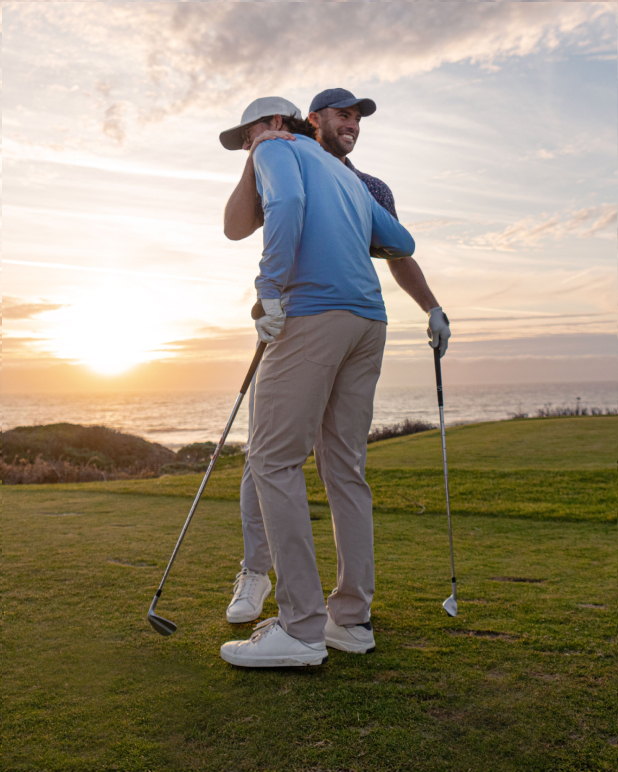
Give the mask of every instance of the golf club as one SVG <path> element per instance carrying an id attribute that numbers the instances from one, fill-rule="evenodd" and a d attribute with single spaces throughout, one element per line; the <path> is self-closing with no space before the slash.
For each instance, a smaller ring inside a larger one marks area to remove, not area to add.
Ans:
<path id="1" fill-rule="evenodd" d="M 148 620 L 154 629 L 163 636 L 168 636 L 174 633 L 178 627 L 175 623 L 156 614 L 155 610 L 165 582 L 173 564 L 200 499 L 213 470 L 235 418 L 264 352 L 267 344 L 260 341 L 246 377 L 242 385 L 238 396 L 221 438 L 214 452 L 181 533 L 168 564 L 158 589 L 154 597 L 148 612 Z"/>
<path id="2" fill-rule="evenodd" d="M 440 419 L 440 424 L 444 475 L 449 539 L 451 570 L 452 595 L 443 602 L 443 607 L 449 616 L 453 617 L 457 617 L 457 606 L 456 583 L 454 563 L 454 556 L 452 532 L 450 506 L 447 460 L 443 403 L 443 394 L 439 347 L 433 348 L 436 377 L 437 391 Z"/>

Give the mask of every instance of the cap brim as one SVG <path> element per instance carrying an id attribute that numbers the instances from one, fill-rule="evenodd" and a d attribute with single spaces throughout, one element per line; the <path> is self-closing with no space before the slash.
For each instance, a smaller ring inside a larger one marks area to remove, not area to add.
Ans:
<path id="1" fill-rule="evenodd" d="M 348 99 L 329 105 L 329 107 L 340 109 L 353 106 L 358 106 L 362 117 L 367 117 L 376 112 L 377 107 L 374 101 L 366 98 L 367 99 Z"/>
<path id="2" fill-rule="evenodd" d="M 244 124 L 227 130 L 221 133 L 219 137 L 223 147 L 229 150 L 237 150 L 242 149 L 244 142 L 242 135 L 242 131 L 245 126 Z"/>

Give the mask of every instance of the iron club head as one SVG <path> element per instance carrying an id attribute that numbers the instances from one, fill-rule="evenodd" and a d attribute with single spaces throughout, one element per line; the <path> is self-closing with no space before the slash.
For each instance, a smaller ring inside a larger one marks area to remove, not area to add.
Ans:
<path id="1" fill-rule="evenodd" d="M 177 625 L 173 622 L 155 614 L 152 610 L 149 610 L 148 616 L 148 620 L 156 632 L 164 636 L 168 636 L 172 634 L 176 631 Z"/>
<path id="2" fill-rule="evenodd" d="M 457 617 L 457 602 L 452 595 L 444 601 L 442 605 L 445 610 L 449 616 L 453 617 Z"/>
<path id="3" fill-rule="evenodd" d="M 148 612 L 148 620 L 149 622 L 156 632 L 163 636 L 168 636 L 172 634 L 176 631 L 177 627 L 175 623 L 160 616 L 155 613 L 155 609 L 161 594 L 161 590 L 160 587 L 154 597 Z"/>

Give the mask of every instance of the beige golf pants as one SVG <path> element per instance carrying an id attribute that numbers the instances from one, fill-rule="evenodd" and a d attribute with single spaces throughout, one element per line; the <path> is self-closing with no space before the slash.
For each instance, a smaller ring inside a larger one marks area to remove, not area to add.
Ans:
<path id="1" fill-rule="evenodd" d="M 359 317 L 348 311 L 337 310 L 311 316 L 287 318 L 282 333 L 267 347 L 257 378 L 249 463 L 259 500 L 277 581 L 276 592 L 280 621 L 287 634 L 310 643 L 323 641 L 326 610 L 320 578 L 317 570 L 303 466 L 314 446 L 318 472 L 326 488 L 332 514 L 338 564 L 337 587 L 327 600 L 331 615 L 338 625 L 354 625 L 368 622 L 374 589 L 372 494 L 364 478 L 367 436 L 371 425 L 375 390 L 380 373 L 387 324 Z"/>

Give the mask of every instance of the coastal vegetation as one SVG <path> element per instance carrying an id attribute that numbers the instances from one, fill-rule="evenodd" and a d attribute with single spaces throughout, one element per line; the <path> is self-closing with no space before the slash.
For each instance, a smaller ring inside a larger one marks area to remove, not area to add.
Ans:
<path id="1" fill-rule="evenodd" d="M 87 772 L 93 769 L 170 772 L 185 769 L 273 772 L 277 770 L 383 772 L 489 770 L 493 772 L 594 772 L 616 769 L 616 651 L 615 470 L 617 417 L 575 417 L 507 421 L 447 429 L 459 615 L 449 619 L 440 606 L 451 590 L 439 432 L 435 430 L 371 443 L 366 464 L 375 500 L 376 593 L 371 615 L 378 649 L 365 657 L 331 650 L 328 664 L 316 669 L 250 670 L 232 668 L 219 658 L 219 646 L 228 639 L 249 637 L 252 625 L 229 626 L 224 617 L 243 548 L 238 497 L 239 467 L 215 470 L 156 610 L 179 623 L 174 637 L 161 638 L 149 627 L 145 616 L 201 479 L 201 474 L 78 484 L 14 486 L 4 489 L 4 764 L 6 769 Z M 336 584 L 336 553 L 324 491 L 311 458 L 305 467 L 317 560 L 326 596 Z M 263 619 L 277 613 L 273 594 L 265 604 Z M 427 507 L 421 516 L 407 498 Z"/>
<path id="2" fill-rule="evenodd" d="M 177 453 L 159 444 L 150 442 L 142 438 L 100 426 L 84 426 L 66 423 L 48 425 L 19 427 L 4 432 L 2 439 L 1 479 L 4 485 L 27 484 L 42 484 L 153 478 L 161 475 L 204 471 L 216 446 L 213 442 L 197 443 L 181 448 Z M 222 456 L 240 455 L 240 446 L 227 444 L 222 450 Z"/>

